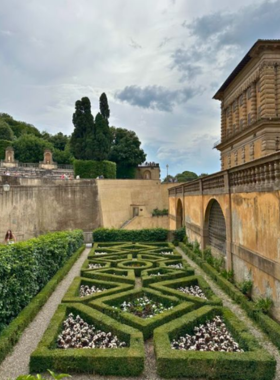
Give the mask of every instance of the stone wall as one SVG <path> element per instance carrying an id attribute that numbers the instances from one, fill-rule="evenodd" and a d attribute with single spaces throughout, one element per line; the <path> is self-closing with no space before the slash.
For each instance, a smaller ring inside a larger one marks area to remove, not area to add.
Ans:
<path id="1" fill-rule="evenodd" d="M 70 181 L 62 180 L 17 178 L 15 177 L 2 176 L 0 179 L 0 208 L 1 212 L 0 225 L 0 241 L 4 240 L 5 233 L 9 228 L 14 232 L 18 240 L 25 240 L 43 233 L 50 231 L 68 230 L 78 228 L 88 231 L 92 230 L 100 225 L 100 217 L 97 185 L 95 180 L 85 180 L 81 181 L 75 180 Z M 10 184 L 10 191 L 4 191 L 2 185 L 6 183 Z"/>

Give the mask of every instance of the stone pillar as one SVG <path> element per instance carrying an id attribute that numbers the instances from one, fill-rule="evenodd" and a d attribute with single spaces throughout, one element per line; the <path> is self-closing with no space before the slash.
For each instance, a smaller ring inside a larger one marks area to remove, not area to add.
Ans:
<path id="1" fill-rule="evenodd" d="M 260 74 L 260 79 L 261 93 L 260 97 L 261 111 L 261 118 L 272 118 L 276 117 L 276 85 L 275 68 L 273 63 L 267 63 L 262 68 Z"/>
<path id="2" fill-rule="evenodd" d="M 253 82 L 251 86 L 251 124 L 255 122 L 257 119 L 257 106 L 256 89 L 256 82 Z"/>
<path id="3" fill-rule="evenodd" d="M 221 141 L 225 141 L 224 140 L 226 137 L 226 112 L 224 108 L 223 101 L 221 104 Z"/>
<path id="4" fill-rule="evenodd" d="M 279 117 L 280 117 L 280 63 L 277 63 L 275 66 L 276 84 L 276 116 Z"/>
<path id="5" fill-rule="evenodd" d="M 231 193 L 230 189 L 229 174 L 227 170 L 224 174 L 224 180 L 226 196 L 228 200 L 228 206 L 225 211 L 226 234 L 226 264 L 227 270 L 232 270 L 233 268 L 232 255 L 232 222 L 231 217 L 232 213 L 231 208 Z"/>
<path id="6" fill-rule="evenodd" d="M 230 105 L 229 108 L 229 135 L 232 135 L 232 123 L 233 125 L 232 120 L 233 122 L 232 115 L 232 105 Z"/>
<path id="7" fill-rule="evenodd" d="M 246 91 L 244 91 L 243 94 L 243 100 L 242 117 L 241 117 L 243 120 L 243 127 L 244 129 L 247 125 L 247 100 Z"/>

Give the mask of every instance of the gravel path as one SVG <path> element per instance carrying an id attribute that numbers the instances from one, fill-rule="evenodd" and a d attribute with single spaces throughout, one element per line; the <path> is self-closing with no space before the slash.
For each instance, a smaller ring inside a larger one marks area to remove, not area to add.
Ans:
<path id="1" fill-rule="evenodd" d="M 12 379 L 22 374 L 29 374 L 29 359 L 31 354 L 36 348 L 43 335 L 44 332 L 48 326 L 51 319 L 66 291 L 72 282 L 74 278 L 80 274 L 80 269 L 89 253 L 90 249 L 86 248 L 80 257 L 73 266 L 66 277 L 63 279 L 44 306 L 37 315 L 36 317 L 24 331 L 19 341 L 14 348 L 10 355 L 7 356 L 0 366 L 0 380 L 7 380 Z"/>
<path id="2" fill-rule="evenodd" d="M 67 276 L 61 283 L 40 312 L 35 319 L 24 332 L 22 337 L 16 346 L 12 354 L 6 358 L 0 367 L 0 380 L 8 380 L 12 379 L 20 374 L 28 374 L 28 369 L 29 357 L 39 342 L 50 320 L 62 298 L 75 276 L 79 275 L 79 271 L 90 249 L 86 249 L 79 260 L 75 264 Z M 204 271 L 185 255 L 179 247 L 178 250 L 184 258 L 195 270 L 196 274 L 200 275 L 208 282 L 215 294 L 223 300 L 224 305 L 232 310 L 247 326 L 249 331 L 254 335 L 267 351 L 271 353 L 277 360 L 277 372 L 274 380 L 280 380 L 280 355 L 278 350 L 260 330 L 252 320 L 248 318 L 245 312 L 206 275 Z M 145 369 L 142 375 L 138 377 L 123 377 L 77 374 L 72 376 L 71 380 L 164 380 L 156 374 L 156 363 L 152 338 L 145 342 L 145 343 Z M 136 288 L 141 287 L 141 282 L 136 280 Z M 51 379 L 48 375 L 44 375 L 46 379 Z"/>

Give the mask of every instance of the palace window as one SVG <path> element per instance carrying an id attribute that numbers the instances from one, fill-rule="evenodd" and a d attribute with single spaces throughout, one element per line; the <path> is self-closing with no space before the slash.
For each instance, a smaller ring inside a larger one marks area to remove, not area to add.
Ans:
<path id="1" fill-rule="evenodd" d="M 236 112 L 237 110 L 237 101 L 234 101 L 233 106 L 233 112 Z"/>
<path id="2" fill-rule="evenodd" d="M 244 125 L 244 121 L 245 120 L 241 119 L 240 118 L 239 125 L 240 130 L 242 130 Z"/>

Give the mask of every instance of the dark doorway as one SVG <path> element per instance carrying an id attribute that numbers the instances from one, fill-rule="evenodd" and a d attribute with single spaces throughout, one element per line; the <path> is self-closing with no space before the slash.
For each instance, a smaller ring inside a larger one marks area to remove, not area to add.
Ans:
<path id="1" fill-rule="evenodd" d="M 176 227 L 177 229 L 183 227 L 183 208 L 182 201 L 179 199 L 177 203 L 176 214 Z"/>

